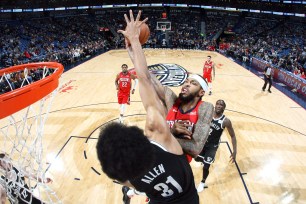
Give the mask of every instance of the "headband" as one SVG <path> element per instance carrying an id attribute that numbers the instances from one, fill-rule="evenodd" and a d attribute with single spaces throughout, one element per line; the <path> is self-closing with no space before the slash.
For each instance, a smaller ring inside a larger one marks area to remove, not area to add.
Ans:
<path id="1" fill-rule="evenodd" d="M 202 88 L 205 92 L 208 90 L 208 86 L 206 82 L 203 78 L 196 74 L 193 74 L 191 75 L 187 78 L 196 80 L 201 86 Z"/>

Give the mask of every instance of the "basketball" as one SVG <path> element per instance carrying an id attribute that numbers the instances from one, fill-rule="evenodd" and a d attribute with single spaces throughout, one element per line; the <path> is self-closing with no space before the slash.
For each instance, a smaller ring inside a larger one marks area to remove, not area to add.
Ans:
<path id="1" fill-rule="evenodd" d="M 147 24 L 145 23 L 143 23 L 140 28 L 139 40 L 142 46 L 143 45 L 146 43 L 150 36 L 150 30 Z M 128 39 L 128 43 L 130 46 L 130 43 Z"/>
<path id="2" fill-rule="evenodd" d="M 150 36 L 150 30 L 147 24 L 145 23 L 143 23 L 140 28 L 140 31 L 139 40 L 141 44 L 142 45 L 146 43 Z"/>

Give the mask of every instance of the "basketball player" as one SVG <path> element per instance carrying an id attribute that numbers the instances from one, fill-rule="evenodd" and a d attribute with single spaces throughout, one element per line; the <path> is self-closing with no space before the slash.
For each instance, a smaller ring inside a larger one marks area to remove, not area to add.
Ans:
<path id="1" fill-rule="evenodd" d="M 211 103 L 202 101 L 202 98 L 207 90 L 208 89 L 206 81 L 200 76 L 196 74 L 191 74 L 188 78 L 184 83 L 182 87 L 181 91 L 178 97 L 173 91 L 168 88 L 165 88 L 166 90 L 165 94 L 168 113 L 166 119 L 169 126 L 171 130 L 171 133 L 175 136 L 186 153 L 192 156 L 188 156 L 188 160 L 191 161 L 192 157 L 196 157 L 201 152 L 209 134 L 210 124 L 213 114 L 214 107 Z"/>
<path id="2" fill-rule="evenodd" d="M 117 75 L 115 80 L 116 90 L 118 90 L 117 94 L 119 106 L 120 106 L 120 111 L 119 122 L 122 123 L 126 106 L 126 104 L 130 105 L 130 98 L 131 84 L 131 80 L 132 78 L 135 82 L 132 90 L 132 94 L 134 94 L 136 85 L 137 85 L 138 81 L 136 77 L 132 74 L 128 72 L 128 66 L 125 64 L 121 65 L 122 71 Z"/>
<path id="3" fill-rule="evenodd" d="M 211 56 L 208 56 L 207 59 L 207 61 L 205 61 L 203 69 L 203 78 L 208 82 L 209 86 L 209 95 L 213 94 L 212 93 L 212 74 L 211 74 L 213 70 L 214 80 L 215 78 L 215 66 L 213 62 L 212 60 L 211 62 Z"/>
<path id="4" fill-rule="evenodd" d="M 203 175 L 202 180 L 198 186 L 197 191 L 200 192 L 204 189 L 206 185 L 205 182 L 209 174 L 209 169 L 210 165 L 214 162 L 215 158 L 215 155 L 219 146 L 220 138 L 222 134 L 224 129 L 227 128 L 228 131 L 231 138 L 233 150 L 230 161 L 234 162 L 236 158 L 237 149 L 237 145 L 235 133 L 231 123 L 230 119 L 228 118 L 223 114 L 226 106 L 225 102 L 223 100 L 219 100 L 216 102 L 214 115 L 211 123 L 209 136 L 202 151 L 198 157 L 194 160 L 204 163 L 203 170 Z"/>
<path id="5" fill-rule="evenodd" d="M 139 90 L 141 99 L 146 112 L 146 120 L 144 132 L 136 126 L 128 127 L 122 124 L 115 123 L 111 123 L 101 131 L 97 145 L 97 153 L 103 170 L 110 178 L 115 179 L 127 186 L 133 187 L 137 190 L 145 193 L 150 199 L 150 203 L 180 203 L 199 204 L 199 198 L 195 188 L 193 174 L 190 166 L 179 143 L 171 134 L 165 119 L 165 109 L 156 91 L 152 82 L 151 76 L 148 70 L 145 56 L 139 41 L 140 25 L 148 20 L 139 21 L 141 13 L 140 10 L 135 21 L 131 9 L 130 12 L 130 20 L 125 14 L 124 16 L 127 24 L 126 31 L 120 30 L 119 33 L 121 33 L 130 41 L 131 47 L 126 43 L 126 47 L 134 53 L 134 58 L 133 62 L 136 70 L 139 81 Z"/>
<path id="6" fill-rule="evenodd" d="M 169 88 L 161 84 L 153 74 L 151 74 L 151 81 L 158 96 L 164 106 L 165 113 L 167 122 L 173 135 L 177 138 L 185 153 L 187 153 L 188 160 L 191 161 L 192 157 L 196 158 L 202 150 L 208 136 L 210 128 L 210 123 L 213 116 L 214 108 L 211 103 L 202 101 L 202 98 L 208 89 L 206 81 L 200 76 L 196 74 L 191 74 L 182 86 L 181 92 L 178 96 Z M 133 62 L 134 59 L 134 53 L 128 49 L 129 56 Z"/>
<path id="7" fill-rule="evenodd" d="M 25 181 L 25 178 L 31 178 L 36 180 L 38 176 L 32 175 L 23 170 L 19 170 L 15 167 L 14 167 L 10 161 L 10 159 L 6 154 L 2 153 L 0 153 L 0 168 L 5 171 L 5 175 L 1 175 L 1 181 L 4 181 L 7 187 L 8 188 L 3 188 L 5 187 L 0 184 L 1 196 L 1 202 L 5 202 L 6 198 L 6 194 L 9 194 L 8 198 L 9 198 L 10 203 L 16 203 L 15 198 L 18 202 L 18 204 L 42 204 L 43 202 L 32 195 L 31 190 L 30 192 L 29 187 Z M 41 182 L 48 183 L 53 181 L 49 178 L 46 178 L 44 181 L 42 178 L 38 178 L 38 182 Z"/>

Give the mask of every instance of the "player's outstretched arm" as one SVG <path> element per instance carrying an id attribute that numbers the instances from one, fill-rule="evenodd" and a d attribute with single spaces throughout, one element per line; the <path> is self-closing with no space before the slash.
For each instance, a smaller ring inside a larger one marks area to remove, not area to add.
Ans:
<path id="1" fill-rule="evenodd" d="M 171 152 L 177 154 L 181 154 L 182 150 L 179 144 L 176 140 L 171 134 L 165 119 L 165 109 L 160 100 L 152 82 L 151 76 L 148 70 L 146 59 L 139 40 L 140 28 L 141 24 L 146 22 L 148 20 L 140 21 L 141 10 L 140 12 L 139 10 L 136 20 L 134 20 L 133 12 L 130 9 L 130 19 L 125 14 L 124 16 L 127 24 L 126 31 L 121 30 L 117 32 L 122 33 L 125 37 L 129 39 L 131 45 L 130 49 L 132 49 L 134 57 L 133 61 L 139 82 L 139 91 L 142 102 L 147 113 L 146 120 L 145 130 L 145 134 L 149 139 L 154 140 L 165 146 L 166 149 Z M 127 47 L 129 49 L 128 44 Z"/>
<path id="2" fill-rule="evenodd" d="M 209 135 L 210 127 L 214 111 L 214 107 L 211 103 L 207 102 L 204 102 L 200 105 L 199 110 L 199 114 L 198 112 L 199 117 L 197 122 L 195 125 L 195 129 L 191 140 L 183 139 L 178 139 L 178 140 L 184 151 L 194 157 L 198 156 L 198 155 L 202 150 Z"/>

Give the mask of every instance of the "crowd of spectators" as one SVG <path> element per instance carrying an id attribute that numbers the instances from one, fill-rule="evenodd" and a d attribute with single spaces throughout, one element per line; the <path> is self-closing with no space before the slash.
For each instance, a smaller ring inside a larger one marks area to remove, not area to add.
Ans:
<path id="1" fill-rule="evenodd" d="M 255 19 L 245 18 L 241 25 L 237 31 L 237 35 L 233 38 L 228 38 L 224 41 L 228 41 L 230 45 L 227 51 L 228 54 L 242 61 L 250 61 L 252 57 L 255 57 L 261 59 L 278 68 L 284 69 L 291 72 L 300 73 L 301 78 L 305 76 L 306 64 L 306 47 L 305 43 L 306 31 L 305 33 L 306 28 L 305 24 L 294 23 L 290 21 L 261 19 Z"/>
<path id="2" fill-rule="evenodd" d="M 162 8 L 153 10 L 149 8 L 143 12 L 145 17 L 149 17 L 149 25 L 151 32 L 149 40 L 145 46 L 153 48 L 170 48 L 189 49 L 216 50 L 221 30 L 229 30 L 237 35 L 222 36 L 221 43 L 229 44 L 225 49 L 227 54 L 242 61 L 248 62 L 253 56 L 262 59 L 277 67 L 285 69 L 303 77 L 305 72 L 306 65 L 305 36 L 306 26 L 283 19 L 274 19 L 257 16 L 233 16 L 226 12 L 206 12 L 204 16 L 199 10 L 183 9 L 171 9 L 167 17 L 171 24 L 171 31 L 164 32 L 156 29 L 157 21 L 161 21 Z M 105 12 L 66 16 L 51 16 L 37 19 L 9 21 L 0 23 L 0 68 L 37 61 L 57 61 L 67 66 L 86 59 L 97 54 L 105 51 L 124 47 L 124 38 L 116 33 L 116 29 L 124 29 L 125 25 L 122 16 L 126 9 L 114 10 Z M 107 28 L 108 33 L 103 28 Z"/>
<path id="3" fill-rule="evenodd" d="M 89 16 L 67 16 L 69 17 L 53 18 L 48 18 L 34 19 L 27 21 L 16 21 L 0 24 L 0 67 L 5 67 L 32 62 L 45 61 L 58 61 L 65 65 L 71 64 L 101 51 L 109 49 L 111 40 L 102 35 L 98 28 L 104 25 L 102 22 Z"/>

